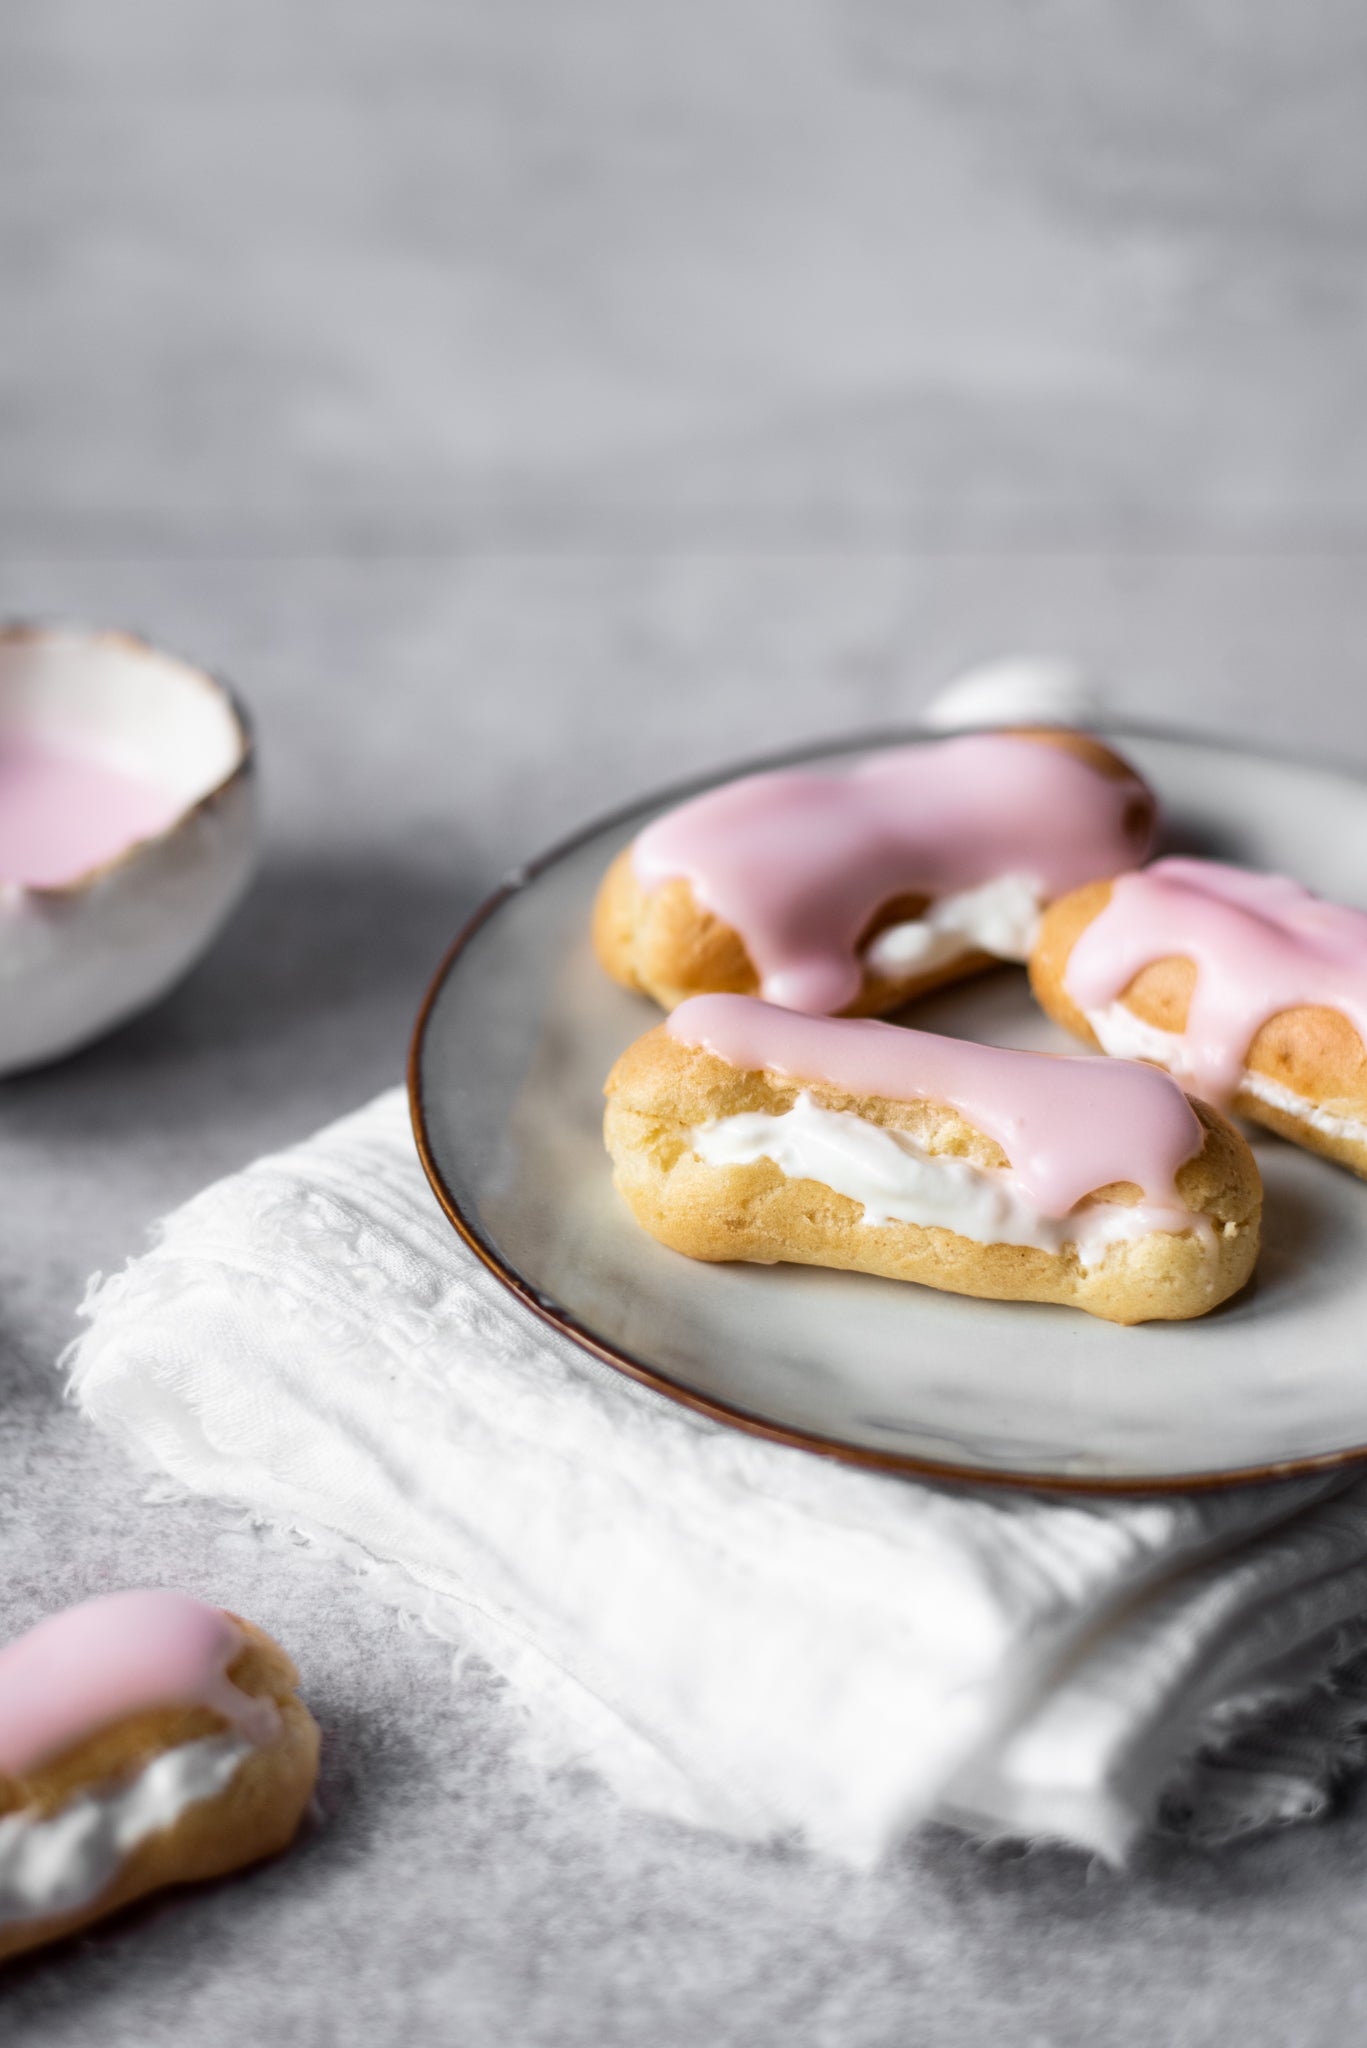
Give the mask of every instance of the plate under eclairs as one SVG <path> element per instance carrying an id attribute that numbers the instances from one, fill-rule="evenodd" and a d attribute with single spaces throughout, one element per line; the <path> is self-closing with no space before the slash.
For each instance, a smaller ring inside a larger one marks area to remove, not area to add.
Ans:
<path id="1" fill-rule="evenodd" d="M 731 1425 L 887 1469 L 1092 1490 L 1212 1485 L 1367 1456 L 1367 1184 L 1267 1134 L 1250 1132 L 1265 1183 L 1264 1249 L 1255 1281 L 1237 1299 L 1198 1322 L 1119 1328 L 1060 1307 L 979 1302 L 877 1278 L 808 1268 L 700 1265 L 663 1248 L 640 1230 L 614 1192 L 601 1137 L 602 1081 L 620 1050 L 659 1018 L 654 1005 L 613 985 L 595 964 L 588 937 L 591 900 L 608 861 L 677 790 L 591 828 L 507 882 L 458 937 L 428 993 L 415 1034 L 409 1080 L 420 1151 L 437 1196 L 459 1232 L 527 1306 L 624 1371 Z M 1358 780 L 1209 742 L 1118 727 L 1107 732 L 1155 785 L 1165 808 L 1167 845 L 1293 874 L 1314 889 L 1350 902 L 1367 902 L 1367 792 Z M 918 1005 L 907 1021 L 993 1043 L 1077 1051 L 1034 1007 L 1022 970 L 1003 968 Z M 914 733 L 866 738 L 800 758 L 828 761 L 931 737 Z"/>

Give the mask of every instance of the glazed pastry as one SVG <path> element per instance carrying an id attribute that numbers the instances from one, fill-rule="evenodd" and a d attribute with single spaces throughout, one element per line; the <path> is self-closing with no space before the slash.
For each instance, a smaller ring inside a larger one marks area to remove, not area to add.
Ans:
<path id="1" fill-rule="evenodd" d="M 1155 819 L 1154 797 L 1123 760 L 1091 737 L 1058 729 L 972 735 L 884 751 L 841 773 L 797 769 L 749 777 L 714 789 L 651 822 L 613 864 L 600 889 L 594 916 L 595 950 L 609 974 L 670 1008 L 695 993 L 753 993 L 786 1007 L 813 1013 L 877 1014 L 1000 959 L 1027 958 L 1043 903 L 1083 882 L 1137 865 L 1149 850 Z"/>
<path id="2" fill-rule="evenodd" d="M 639 1222 L 663 1243 L 696 1259 L 802 1263 L 854 1269 L 984 1298 L 1059 1302 L 1120 1323 L 1198 1317 L 1234 1293 L 1250 1276 L 1258 1249 L 1261 1185 L 1248 1145 L 1225 1120 L 1150 1066 L 1002 1050 L 871 1021 L 806 1017 L 750 998 L 723 995 L 691 999 L 622 1054 L 607 1082 L 605 1133 L 618 1187 Z"/>
<path id="3" fill-rule="evenodd" d="M 286 1654 L 254 1625 L 172 1591 L 129 1591 L 98 1598 L 50 1617 L 0 1651 L 0 1959 L 58 1939 L 158 1888 L 226 1873 L 286 1847 L 311 1797 L 317 1771 L 319 1729 L 295 1692 L 297 1673 Z"/>
<path id="4" fill-rule="evenodd" d="M 1048 1014 L 1078 1036 L 1120 1058 L 1153 1060 L 1220 1107 L 1230 1108 L 1367 1177 L 1367 914 L 1316 898 L 1291 880 L 1197 859 L 1165 859 L 1141 872 L 1079 889 L 1047 911 L 1029 966 L 1033 991 Z"/>

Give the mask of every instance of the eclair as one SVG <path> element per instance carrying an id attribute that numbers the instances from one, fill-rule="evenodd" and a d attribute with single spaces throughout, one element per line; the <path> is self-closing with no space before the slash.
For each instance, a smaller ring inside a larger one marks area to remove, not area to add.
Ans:
<path id="1" fill-rule="evenodd" d="M 1122 758 L 1088 735 L 1053 728 L 969 735 L 879 752 L 842 773 L 797 769 L 746 777 L 707 792 L 652 821 L 616 859 L 599 889 L 592 928 L 599 961 L 616 980 L 670 1007 L 700 992 L 748 994 L 813 1014 L 876 1015 L 999 960 L 1027 958 L 1043 904 L 1081 884 L 1137 865 L 1149 851 L 1157 813 L 1153 795 Z"/>
<path id="2" fill-rule="evenodd" d="M 1046 911 L 1030 962 L 1031 985 L 1045 1011 L 1068 1030 L 1115 1057 L 1153 1061 L 1222 1109 L 1232 1109 L 1367 1178 L 1367 914 L 1315 897 L 1292 880 L 1204 860 L 1173 858 L 1069 894 Z"/>
<path id="3" fill-rule="evenodd" d="M 173 1591 L 123 1591 L 62 1611 L 0 1649 L 0 1959 L 59 1939 L 162 1887 L 219 1876 L 284 1849 L 295 1834 L 316 1782 L 319 1730 L 296 1692 L 297 1672 L 284 1651 L 252 1623 Z"/>
<path id="4" fill-rule="evenodd" d="M 1246 1142 L 1222 1117 L 1153 1066 L 998 1049 L 874 1021 L 810 1017 L 738 995 L 692 998 L 624 1052 L 606 1082 L 605 1136 L 619 1190 L 639 1223 L 662 1243 L 697 1260 L 813 1264 L 870 1273 L 987 1299 L 1062 1303 L 1118 1323 L 1198 1317 L 1233 1295 L 1251 1275 L 1258 1250 L 1262 1185 Z"/>

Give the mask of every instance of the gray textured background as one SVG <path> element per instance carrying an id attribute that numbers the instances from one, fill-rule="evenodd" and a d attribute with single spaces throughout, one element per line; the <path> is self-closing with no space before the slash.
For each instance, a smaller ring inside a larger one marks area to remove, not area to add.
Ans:
<path id="1" fill-rule="evenodd" d="M 302 1554 L 276 1555 L 207 1510 L 145 1502 L 141 1484 L 60 1406 L 52 1366 L 88 1271 L 119 1261 L 166 1206 L 395 1077 L 420 988 L 458 919 L 508 862 L 639 789 L 770 743 L 909 715 L 961 663 L 1018 646 L 1076 652 L 1129 708 L 1367 765 L 1366 18 L 1353 0 L 900 5 L 891 0 L 521 0 L 7 0 L 0 27 L 0 611 L 129 623 L 232 674 L 257 712 L 267 779 L 269 854 L 261 883 L 213 957 L 159 1011 L 67 1066 L 0 1089 L 0 1635 L 85 1592 L 168 1575 L 259 1618 L 296 1652 L 325 1732 L 324 1825 L 276 1868 L 143 1915 L 9 1976 L 0 1998 L 5 2042 L 146 2043 L 832 2043 L 1338 2042 L 1367 2016 L 1367 1793 L 1351 1793 L 1334 1824 L 1205 1856 L 1154 1848 L 1123 1878 L 1059 1852 L 1019 1857 L 925 1832 L 874 1878 L 853 1878 L 792 1848 L 753 1852 L 620 1812 L 589 1782 L 539 1782 L 512 1756 L 513 1708 L 490 1683 Z"/>

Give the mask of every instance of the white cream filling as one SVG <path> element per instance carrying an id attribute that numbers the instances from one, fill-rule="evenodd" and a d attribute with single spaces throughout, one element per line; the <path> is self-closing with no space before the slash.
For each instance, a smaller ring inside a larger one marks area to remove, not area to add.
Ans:
<path id="1" fill-rule="evenodd" d="M 923 972 L 981 950 L 1003 959 L 1026 960 L 1034 944 L 1044 896 L 1043 886 L 1033 877 L 1009 873 L 971 890 L 937 899 L 920 918 L 888 927 L 865 948 L 864 961 L 875 972 L 894 980 L 910 972 Z"/>
<path id="2" fill-rule="evenodd" d="M 132 1850 L 147 1837 L 172 1825 L 189 1806 L 218 1795 L 256 1745 L 235 1734 L 204 1738 L 164 1752 L 129 1782 L 75 1797 L 50 1817 L 36 1819 L 23 1809 L 0 1820 L 0 1926 L 75 1911 L 94 1901 L 111 1883 Z"/>
<path id="3" fill-rule="evenodd" d="M 744 1165 L 768 1158 L 789 1178 L 813 1180 L 863 1205 L 863 1224 L 875 1227 L 894 1222 L 944 1228 L 978 1243 L 1019 1245 L 1057 1254 L 1071 1244 L 1084 1270 L 1102 1262 L 1110 1246 L 1173 1228 L 1171 1211 L 1088 1199 L 1063 1218 L 1047 1217 L 1029 1200 L 1007 1169 L 980 1167 L 962 1159 L 930 1155 L 907 1134 L 876 1125 L 850 1113 L 823 1109 L 804 1091 L 787 1114 L 746 1113 L 709 1122 L 690 1132 L 692 1148 L 710 1166 Z M 1210 1225 L 1193 1213 L 1187 1227 L 1205 1234 Z"/>
<path id="4" fill-rule="evenodd" d="M 1084 1013 L 1103 1050 L 1112 1057 L 1145 1059 L 1161 1065 L 1200 1094 L 1199 1082 L 1183 1036 L 1164 1031 L 1138 1018 L 1119 1000 L 1104 1008 Z M 1367 1144 L 1367 1120 L 1342 1118 L 1267 1076 L 1246 1068 L 1241 1075 L 1238 1092 L 1246 1093 L 1330 1137 L 1344 1141 Z"/>
<path id="5" fill-rule="evenodd" d="M 1337 1139 L 1358 1143 L 1367 1143 L 1367 1121 L 1339 1117 L 1266 1076 L 1246 1069 L 1241 1082 L 1241 1090 L 1309 1125 L 1324 1134 Z"/>
<path id="6" fill-rule="evenodd" d="M 1104 1052 L 1113 1057 L 1146 1060 L 1162 1066 L 1181 1081 L 1194 1080 L 1194 1066 L 1184 1037 L 1158 1028 L 1135 1016 L 1123 1003 L 1117 1001 L 1103 1008 L 1083 1013 Z"/>

